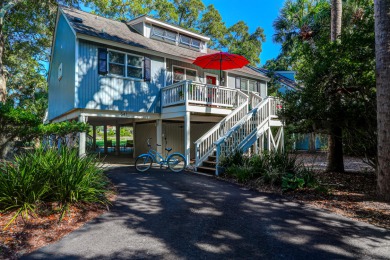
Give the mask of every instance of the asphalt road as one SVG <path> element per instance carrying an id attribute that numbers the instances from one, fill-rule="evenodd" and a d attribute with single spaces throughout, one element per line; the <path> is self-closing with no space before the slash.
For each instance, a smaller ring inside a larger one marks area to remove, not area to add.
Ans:
<path id="1" fill-rule="evenodd" d="M 119 196 L 111 211 L 88 223 L 78 230 L 65 237 L 58 242 L 37 250 L 22 259 L 209 259 L 390 259 L 390 231 L 352 220 L 321 210 L 288 201 L 278 196 L 250 191 L 236 185 L 190 173 L 174 173 L 164 170 L 154 170 L 148 173 L 136 173 L 134 167 L 122 167 L 110 170 L 109 175 L 119 189 Z"/>

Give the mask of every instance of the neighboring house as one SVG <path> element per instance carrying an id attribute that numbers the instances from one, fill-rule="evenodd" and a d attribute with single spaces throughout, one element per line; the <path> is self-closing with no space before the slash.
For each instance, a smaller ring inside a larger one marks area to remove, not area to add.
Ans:
<path id="1" fill-rule="evenodd" d="M 134 149 L 135 156 L 147 151 L 146 139 L 152 137 L 154 142 L 164 145 L 156 149 L 161 152 L 166 147 L 162 137 L 167 138 L 168 146 L 186 155 L 187 160 L 195 159 L 196 166 L 200 166 L 215 149 L 215 141 L 223 137 L 249 113 L 248 107 L 252 108 L 263 104 L 260 110 L 267 114 L 268 126 L 257 130 L 255 140 L 246 140 L 245 151 L 250 145 L 256 152 L 262 135 L 268 133 L 268 149 L 277 148 L 276 139 L 281 138 L 282 134 L 274 140 L 270 126 L 283 127 L 276 117 L 277 101 L 272 98 L 267 98 L 267 87 L 268 77 L 250 67 L 225 71 L 219 79 L 219 71 L 202 69 L 192 64 L 196 58 L 203 55 L 218 52 L 207 48 L 210 38 L 147 16 L 141 16 L 128 22 L 115 21 L 75 9 L 60 7 L 58 13 L 49 72 L 49 99 L 48 120 L 55 122 L 67 120 L 78 120 L 94 126 L 94 134 L 97 126 L 101 126 L 114 125 L 118 129 L 122 126 L 132 126 L 134 130 Z M 80 134 L 80 154 L 85 153 L 85 134 Z M 236 146 L 240 144 L 249 132 L 236 141 Z M 120 131 L 116 131 L 118 141 Z"/>
<path id="2" fill-rule="evenodd" d="M 312 134 L 303 134 L 295 135 L 293 147 L 294 150 L 309 151 L 319 150 L 325 147 L 327 144 L 325 140 L 326 139 L 323 135 L 311 133 Z M 300 87 L 296 81 L 295 78 L 296 71 L 274 71 L 273 75 L 280 84 L 280 88 L 279 86 L 278 92 L 284 94 L 289 91 L 296 91 L 300 89 Z M 265 75 L 269 75 L 270 71 L 262 68 L 257 68 L 257 70 L 261 72 Z"/>

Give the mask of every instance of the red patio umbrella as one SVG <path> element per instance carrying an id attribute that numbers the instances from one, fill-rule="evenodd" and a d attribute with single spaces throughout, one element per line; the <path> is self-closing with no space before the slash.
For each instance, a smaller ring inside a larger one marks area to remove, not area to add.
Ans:
<path id="1" fill-rule="evenodd" d="M 241 68 L 250 63 L 249 62 L 245 57 L 244 57 L 240 55 L 227 53 L 225 52 L 219 52 L 198 57 L 193 63 L 194 64 L 202 68 L 207 69 L 213 69 L 220 70 L 220 78 L 222 81 L 222 70 L 227 70 L 232 69 Z"/>

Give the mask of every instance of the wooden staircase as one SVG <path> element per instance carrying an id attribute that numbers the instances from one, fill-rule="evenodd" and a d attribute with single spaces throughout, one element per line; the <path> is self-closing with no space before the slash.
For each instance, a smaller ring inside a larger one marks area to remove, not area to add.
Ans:
<path id="1" fill-rule="evenodd" d="M 202 166 L 197 167 L 197 172 L 205 173 L 206 174 L 215 175 L 216 173 L 216 153 L 215 151 L 211 154 L 213 155 L 208 156 L 207 160 L 203 161 L 203 162 Z"/>

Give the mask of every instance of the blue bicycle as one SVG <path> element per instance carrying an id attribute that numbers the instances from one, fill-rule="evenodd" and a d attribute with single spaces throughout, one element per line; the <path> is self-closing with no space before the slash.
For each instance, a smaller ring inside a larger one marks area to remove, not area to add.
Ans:
<path id="1" fill-rule="evenodd" d="M 150 141 L 153 138 L 147 138 L 147 144 L 149 149 L 148 153 L 139 155 L 136 159 L 135 164 L 137 171 L 141 172 L 145 172 L 151 168 L 153 163 L 156 163 L 160 165 L 160 167 L 164 166 L 168 166 L 169 169 L 174 172 L 179 172 L 185 169 L 186 165 L 186 161 L 184 155 L 179 153 L 175 153 L 168 155 L 172 148 L 165 148 L 167 153 L 165 158 L 159 153 L 151 148 Z M 161 145 L 156 144 L 160 147 Z"/>

